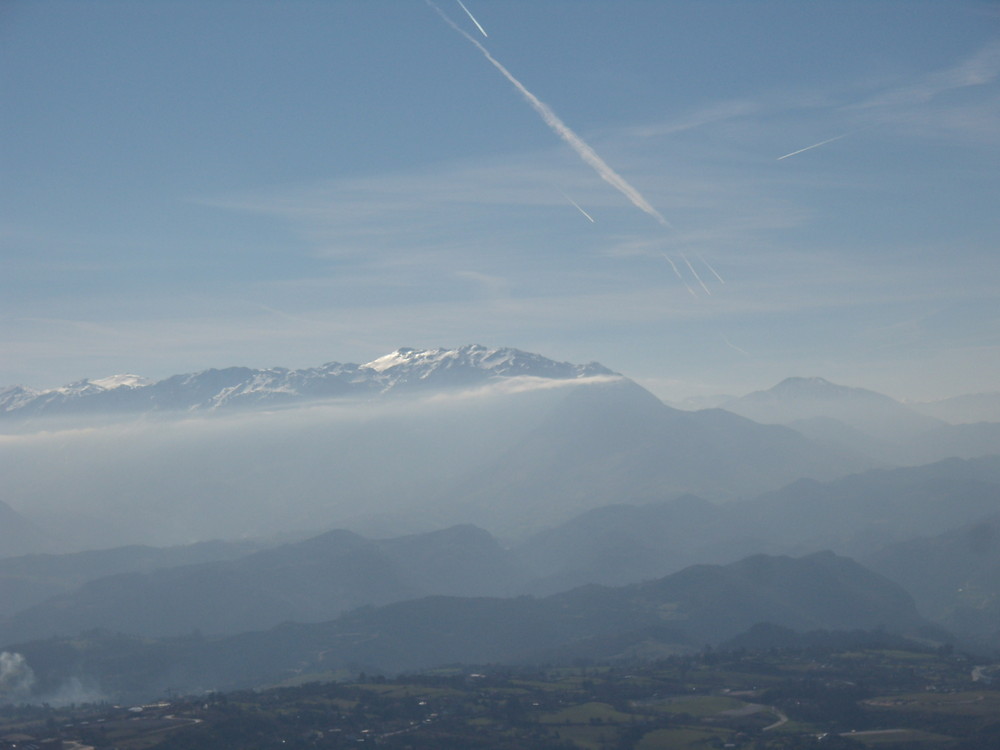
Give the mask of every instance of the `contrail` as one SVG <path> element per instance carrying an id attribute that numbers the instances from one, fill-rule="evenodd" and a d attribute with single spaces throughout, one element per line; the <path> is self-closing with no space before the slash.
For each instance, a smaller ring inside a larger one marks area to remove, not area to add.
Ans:
<path id="1" fill-rule="evenodd" d="M 687 257 L 681 252 L 681 257 L 684 261 L 692 274 L 701 286 L 707 295 L 711 296 L 711 292 Z"/>
<path id="2" fill-rule="evenodd" d="M 592 223 L 595 223 L 595 221 L 591 215 L 587 212 L 577 203 L 565 193 L 562 194 L 566 199 L 570 203 L 585 217 Z"/>
<path id="3" fill-rule="evenodd" d="M 732 343 L 723 333 L 722 337 L 726 344 L 731 348 L 747 356 L 751 356 L 748 352 Z"/>
<path id="4" fill-rule="evenodd" d="M 669 264 L 678 278 L 690 294 L 696 299 L 699 297 L 686 281 L 673 260 L 666 253 L 661 251 L 661 253 L 664 258 Z"/>
<path id="5" fill-rule="evenodd" d="M 513 84 L 551 130 L 574 150 L 583 161 L 593 168 L 601 178 L 624 195 L 632 204 L 658 221 L 661 225 L 669 227 L 669 222 L 632 186 L 612 169 L 596 152 L 573 131 L 544 103 L 535 96 L 500 63 L 490 53 L 481 43 L 459 27 L 439 8 L 430 0 L 425 0 L 430 7 L 437 12 L 446 23 L 477 47 L 490 63 L 506 78 Z"/>
<path id="6" fill-rule="evenodd" d="M 702 253 L 696 253 L 699 259 L 709 270 L 718 280 L 720 283 L 725 284 L 726 282 L 710 263 L 700 254 Z"/>
<path id="7" fill-rule="evenodd" d="M 455 0 L 458 4 L 465 12 L 485 38 L 489 36 L 484 29 L 469 10 L 462 2 L 461 0 Z"/>
<path id="8" fill-rule="evenodd" d="M 834 137 L 789 153 L 777 158 L 777 160 L 782 160 L 802 153 L 841 139 L 860 131 L 852 131 L 847 133 Z"/>

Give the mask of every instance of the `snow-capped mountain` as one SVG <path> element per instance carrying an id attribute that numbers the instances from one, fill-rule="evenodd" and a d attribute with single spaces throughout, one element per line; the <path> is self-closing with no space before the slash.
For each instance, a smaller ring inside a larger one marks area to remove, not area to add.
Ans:
<path id="1" fill-rule="evenodd" d="M 318 367 L 293 370 L 282 368 L 256 369 L 237 367 L 177 375 L 155 383 L 135 375 L 119 375 L 93 380 L 83 380 L 58 388 L 40 391 L 18 386 L 0 390 L 0 417 L 186 410 L 206 410 L 237 406 L 276 405 L 311 399 L 337 397 L 366 397 L 411 390 L 468 387 L 500 378 L 523 376 L 553 379 L 576 379 L 591 376 L 616 374 L 597 363 L 582 365 L 553 361 L 542 356 L 510 348 L 489 348 L 479 345 L 468 345 L 453 349 L 419 350 L 405 347 L 365 364 L 331 362 Z"/>

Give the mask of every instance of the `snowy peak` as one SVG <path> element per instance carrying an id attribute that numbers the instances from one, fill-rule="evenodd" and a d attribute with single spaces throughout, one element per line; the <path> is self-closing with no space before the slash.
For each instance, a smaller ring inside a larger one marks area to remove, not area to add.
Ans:
<path id="1" fill-rule="evenodd" d="M 207 410 L 236 407 L 277 406 L 311 399 L 345 397 L 368 398 L 392 392 L 469 387 L 499 378 L 526 376 L 554 379 L 574 379 L 597 375 L 615 375 L 597 363 L 581 365 L 555 361 L 515 349 L 469 345 L 457 348 L 424 350 L 401 348 L 364 365 L 330 362 L 319 367 L 291 370 L 283 368 L 257 369 L 235 367 L 176 375 L 155 383 L 130 373 L 92 380 L 86 379 L 58 388 L 38 391 L 17 386 L 0 391 L 0 417 L 27 417 L 89 413 L 139 413 L 152 411 Z"/>
<path id="2" fill-rule="evenodd" d="M 112 390 L 118 388 L 134 388 L 151 385 L 153 381 L 137 375 L 131 374 L 119 374 L 96 380 L 88 381 L 93 385 L 106 390 Z"/>
<path id="3" fill-rule="evenodd" d="M 132 374 L 118 374 L 95 380 L 85 379 L 45 392 L 49 393 L 58 393 L 66 395 L 86 395 L 123 388 L 135 388 L 153 384 L 151 380 Z"/>
<path id="4" fill-rule="evenodd" d="M 400 348 L 393 352 L 378 358 L 362 366 L 380 373 L 392 368 L 409 364 L 415 359 L 416 350 L 408 348 Z"/>
<path id="5" fill-rule="evenodd" d="M 429 381 L 450 378 L 444 373 L 461 373 L 465 375 L 510 377 L 522 375 L 561 379 L 570 379 L 598 375 L 613 375 L 612 371 L 596 363 L 581 365 L 554 361 L 541 356 L 509 348 L 489 348 L 476 344 L 453 349 L 420 350 L 409 348 L 402 348 L 362 366 L 394 381 L 394 385 L 405 382 L 412 384 L 416 381 Z"/>
<path id="6" fill-rule="evenodd" d="M 20 386 L 12 386 L 0 390 L 0 415 L 4 412 L 20 408 L 34 399 L 42 392 Z"/>

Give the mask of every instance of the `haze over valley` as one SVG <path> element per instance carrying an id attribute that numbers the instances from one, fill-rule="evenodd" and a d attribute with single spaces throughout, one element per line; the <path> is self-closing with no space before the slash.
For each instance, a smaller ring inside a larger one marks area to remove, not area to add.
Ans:
<path id="1" fill-rule="evenodd" d="M 998 745 L 1000 630 L 1000 11 L 993 2 L 523 0 L 7 2 L 0 7 L 0 137 L 4 153 L 0 222 L 0 747 L 88 750 L 337 750 L 369 743 L 406 750 L 673 750 L 856 747 L 974 750 Z"/>
<path id="2" fill-rule="evenodd" d="M 1000 512 L 1000 424 L 948 422 L 874 392 L 835 385 L 820 378 L 793 378 L 715 409 L 685 411 L 668 406 L 630 379 L 600 364 L 559 363 L 536 353 L 468 345 L 453 349 L 400 349 L 363 365 L 333 363 L 303 371 L 236 368 L 174 376 L 158 383 L 121 375 L 45 391 L 9 389 L 0 394 L 5 521 L 0 539 L 0 639 L 18 653 L 37 653 L 31 642 L 100 632 L 172 640 L 197 632 L 213 637 L 213 650 L 250 631 L 264 644 L 291 621 L 320 628 L 301 631 L 297 646 L 253 646 L 286 656 L 235 674 L 213 661 L 209 673 L 191 672 L 189 688 L 212 678 L 232 687 L 278 678 L 338 633 L 408 622 L 391 646 L 347 646 L 341 657 L 330 651 L 312 669 L 413 670 L 451 661 L 531 660 L 545 653 L 617 659 L 651 638 L 664 653 L 679 653 L 734 637 L 761 621 L 797 630 L 888 628 L 895 633 L 982 649 L 998 646 L 995 521 Z M 776 597 L 737 583 L 714 605 L 707 577 L 740 570 L 768 571 L 760 584 L 804 587 L 779 608 Z M 438 627 L 466 629 L 472 639 L 463 652 L 432 645 L 404 604 L 433 607 Z M 593 614 L 608 608 L 615 617 L 571 632 L 546 608 L 565 593 Z M 650 620 L 620 604 L 597 604 L 601 597 L 625 597 L 644 580 L 661 613 Z M 851 570 L 855 582 L 842 594 L 819 577 L 818 561 Z M 910 559 L 926 546 L 938 562 L 916 569 Z M 483 633 L 508 620 L 527 631 Z M 65 663 L 48 680 L 69 679 L 74 668 Z M 452 605 L 463 624 L 445 625 Z M 811 604 L 806 590 L 824 592 Z"/>

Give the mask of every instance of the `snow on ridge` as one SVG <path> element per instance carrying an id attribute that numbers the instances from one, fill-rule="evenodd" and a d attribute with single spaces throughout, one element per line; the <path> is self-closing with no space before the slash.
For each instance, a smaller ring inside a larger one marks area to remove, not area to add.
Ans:
<path id="1" fill-rule="evenodd" d="M 36 390 L 17 385 L 0 389 L 0 412 L 20 408 L 42 394 L 41 391 Z"/>
<path id="2" fill-rule="evenodd" d="M 66 385 L 51 389 L 42 392 L 42 395 L 49 394 L 59 394 L 69 396 L 76 396 L 96 393 L 107 390 L 101 386 L 97 385 L 88 379 L 84 379 Z"/>
<path id="3" fill-rule="evenodd" d="M 554 361 L 539 355 L 507 347 L 489 348 L 479 344 L 472 344 L 453 349 L 424 349 L 402 348 L 360 366 L 383 375 L 394 369 L 401 373 L 409 369 L 418 370 L 420 379 L 425 379 L 436 370 L 464 366 L 500 375 L 511 373 L 527 374 L 533 370 L 543 373 L 560 373 L 555 377 L 566 377 L 570 371 L 575 378 L 597 373 L 606 374 L 612 372 L 596 363 L 581 365 Z"/>
<path id="4" fill-rule="evenodd" d="M 152 385 L 153 381 L 138 375 L 126 373 L 89 381 L 92 384 L 106 390 L 111 390 L 123 387 L 134 388 Z"/>
<path id="5" fill-rule="evenodd" d="M 475 344 L 453 349 L 438 348 L 434 349 L 418 349 L 403 347 L 363 365 L 361 367 L 383 373 L 390 369 L 402 366 L 423 366 L 436 367 L 465 361 L 476 366 L 483 357 L 477 355 L 493 352 L 480 345 Z"/>
<path id="6" fill-rule="evenodd" d="M 489 348 L 476 343 L 451 349 L 427 349 L 401 348 L 363 365 L 331 362 L 318 367 L 291 370 L 279 367 L 264 369 L 233 367 L 174 375 L 156 383 L 132 374 L 121 374 L 93 380 L 84 379 L 56 389 L 37 391 L 18 386 L 0 390 L 0 416 L 18 412 L 26 416 L 38 414 L 79 413 L 109 409 L 116 412 L 176 410 L 214 410 L 224 407 L 254 407 L 317 398 L 382 394 L 415 390 L 462 388 L 479 383 L 526 376 L 547 379 L 566 380 L 615 373 L 594 362 L 582 365 L 554 361 L 540 355 L 511 348 Z"/>
<path id="7" fill-rule="evenodd" d="M 410 356 L 415 350 L 407 348 L 400 348 L 395 351 L 374 360 L 361 366 L 363 368 L 372 370 L 381 373 L 390 368 L 413 361 Z"/>
<path id="8" fill-rule="evenodd" d="M 38 391 L 32 391 L 35 395 L 56 394 L 71 396 L 91 394 L 122 388 L 137 388 L 152 385 L 153 381 L 138 375 L 125 373 L 92 380 L 84 379 L 59 387 Z"/>

